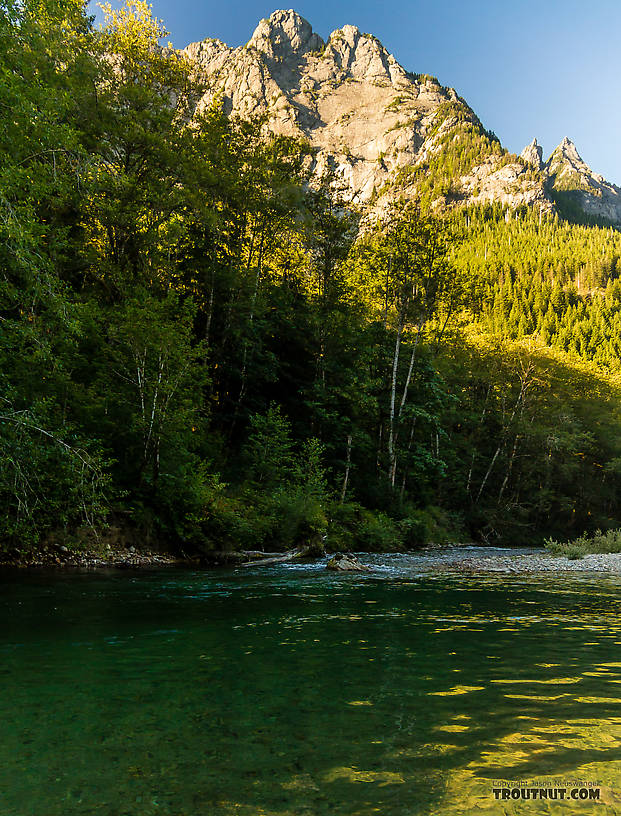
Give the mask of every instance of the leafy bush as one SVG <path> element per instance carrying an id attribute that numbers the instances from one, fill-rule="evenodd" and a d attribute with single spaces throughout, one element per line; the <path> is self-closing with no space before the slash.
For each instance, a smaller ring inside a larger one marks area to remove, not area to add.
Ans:
<path id="1" fill-rule="evenodd" d="M 424 521 L 426 526 L 426 535 L 424 543 L 431 542 L 435 544 L 447 544 L 464 541 L 466 537 L 463 525 L 463 520 L 459 513 L 447 511 L 443 508 L 432 505 L 423 510 L 419 510 L 409 514 Z"/>
<path id="2" fill-rule="evenodd" d="M 329 492 L 326 472 L 323 464 L 324 450 L 322 443 L 314 438 L 307 439 L 298 447 L 293 444 L 290 421 L 281 413 L 279 406 L 272 404 L 266 414 L 251 416 L 248 441 L 245 447 L 245 456 L 248 467 L 248 478 L 242 490 L 245 505 L 246 533 L 242 540 L 242 547 L 270 550 L 283 550 L 302 545 L 322 551 L 328 524 L 324 508 Z"/>
<path id="3" fill-rule="evenodd" d="M 55 407 L 42 402 L 26 410 L 15 410 L 7 399 L 3 399 L 0 414 L 0 504 L 4 510 L 0 517 L 0 550 L 14 548 L 25 553 L 55 533 L 64 534 L 63 542 L 74 546 L 73 535 L 80 527 L 103 528 L 112 492 L 108 470 L 109 465 L 94 442 L 83 437 L 76 428 L 59 420 Z"/>
<path id="4" fill-rule="evenodd" d="M 422 513 L 409 517 L 403 519 L 398 522 L 397 526 L 402 538 L 403 543 L 407 549 L 412 549 L 424 546 L 428 540 L 429 529 L 427 522 Z"/>
<path id="5" fill-rule="evenodd" d="M 398 523 L 382 512 L 373 512 L 354 502 L 348 502 L 340 504 L 336 503 L 330 506 L 330 521 L 328 533 L 328 546 L 330 551 L 348 551 L 385 552 L 404 549 L 404 532 Z"/>
<path id="6" fill-rule="evenodd" d="M 155 521 L 160 533 L 177 541 L 182 545 L 200 551 L 215 549 L 226 550 L 236 548 L 236 543 L 244 534 L 243 510 L 235 499 L 226 494 L 226 485 L 220 481 L 218 475 L 209 473 L 204 465 L 196 461 L 190 461 L 178 466 L 172 474 L 164 473 L 159 480 L 157 494 L 158 515 Z M 136 518 L 140 513 L 135 511 L 134 516 L 141 528 L 145 526 L 143 517 Z"/>
<path id="7" fill-rule="evenodd" d="M 578 559 L 589 553 L 616 553 L 621 552 L 621 529 L 614 529 L 603 532 L 598 529 L 593 536 L 588 536 L 586 533 L 572 541 L 560 542 L 550 538 L 545 541 L 545 547 L 555 555 L 564 556 L 573 560 Z"/>
<path id="8" fill-rule="evenodd" d="M 360 504 L 353 502 L 335 503 L 329 506 L 329 525 L 327 541 L 327 546 L 331 552 L 356 550 L 360 548 L 356 534 L 363 508 Z"/>
<path id="9" fill-rule="evenodd" d="M 270 551 L 287 550 L 297 546 L 309 546 L 318 550 L 322 550 L 328 523 L 320 501 L 298 489 L 288 491 L 283 489 L 270 494 L 253 493 L 248 490 L 245 494 L 247 535 L 242 539 L 242 547 Z"/>
<path id="10" fill-rule="evenodd" d="M 403 534 L 397 523 L 383 513 L 373 513 L 363 509 L 356 537 L 359 542 L 363 551 L 376 552 L 384 552 L 404 549 L 404 539 Z"/>
<path id="11" fill-rule="evenodd" d="M 396 520 L 381 512 L 373 512 L 354 502 L 335 504 L 330 507 L 330 523 L 328 535 L 328 544 L 331 551 L 350 550 L 380 552 L 414 549 L 424 546 L 431 538 L 431 532 L 439 529 L 436 519 L 430 512 L 407 506 L 403 508 L 402 518 Z M 449 540 L 457 540 L 460 535 L 456 535 Z M 435 536 L 432 540 L 441 540 Z"/>

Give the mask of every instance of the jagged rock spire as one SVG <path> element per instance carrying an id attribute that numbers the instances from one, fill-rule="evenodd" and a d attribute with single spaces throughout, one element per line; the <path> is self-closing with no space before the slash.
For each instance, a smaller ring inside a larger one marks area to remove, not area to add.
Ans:
<path id="1" fill-rule="evenodd" d="M 520 155 L 521 158 L 539 170 L 541 170 L 543 166 L 543 149 L 538 143 L 536 137 L 530 144 L 526 146 Z"/>

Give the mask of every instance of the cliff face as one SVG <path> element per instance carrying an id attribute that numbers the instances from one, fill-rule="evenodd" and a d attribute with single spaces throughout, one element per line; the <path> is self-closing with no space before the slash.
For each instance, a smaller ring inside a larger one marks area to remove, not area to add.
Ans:
<path id="1" fill-rule="evenodd" d="M 260 22 L 247 45 L 233 49 L 218 40 L 206 40 L 189 45 L 184 51 L 194 62 L 207 90 L 199 107 L 209 106 L 218 97 L 227 113 L 241 116 L 266 115 L 266 128 L 275 133 L 305 137 L 314 148 L 313 169 L 319 175 L 330 165 L 344 181 L 355 203 L 379 203 L 388 195 L 424 196 L 434 207 L 498 201 L 513 208 L 525 204 L 548 212 L 554 209 L 553 198 L 546 193 L 546 185 L 564 176 L 555 163 L 544 166 L 535 140 L 519 158 L 505 151 L 493 134 L 487 133 L 469 106 L 450 88 L 442 87 L 435 78 L 408 73 L 376 38 L 349 25 L 332 33 L 326 42 L 314 33 L 309 23 L 292 10 L 278 11 Z M 590 182 L 588 195 L 598 196 Z M 621 210 L 609 208 L 621 221 Z"/>
<path id="2" fill-rule="evenodd" d="M 352 200 L 363 203 L 376 199 L 394 187 L 413 195 L 438 160 L 453 137 L 460 138 L 465 129 L 476 142 L 485 132 L 474 113 L 452 88 L 444 88 L 434 78 L 408 73 L 376 38 L 348 25 L 332 33 L 326 42 L 313 32 L 310 24 L 293 11 L 275 11 L 269 19 L 261 21 L 247 45 L 233 49 L 214 39 L 190 44 L 184 52 L 194 60 L 208 90 L 200 104 L 207 107 L 218 96 L 227 112 L 242 116 L 266 114 L 269 128 L 276 133 L 304 136 L 315 149 L 314 170 L 320 173 L 330 164 L 348 185 Z M 499 200 L 514 205 L 539 201 L 550 207 L 544 196 L 542 179 L 532 178 L 525 163 L 499 149 L 473 149 L 473 159 L 452 176 L 450 195 L 446 190 L 430 191 L 431 198 L 439 203 Z"/>

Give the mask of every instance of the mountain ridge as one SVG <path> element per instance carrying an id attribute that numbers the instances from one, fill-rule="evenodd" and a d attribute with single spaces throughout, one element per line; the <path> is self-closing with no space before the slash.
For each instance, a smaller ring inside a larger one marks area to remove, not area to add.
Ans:
<path id="1" fill-rule="evenodd" d="M 444 87 L 432 76 L 407 71 L 376 37 L 348 24 L 336 30 L 324 41 L 301 15 L 292 9 L 276 11 L 260 21 L 247 44 L 233 48 L 218 40 L 208 39 L 189 44 L 182 52 L 194 62 L 206 89 L 198 110 L 220 99 L 226 113 L 243 117 L 266 116 L 266 131 L 308 139 L 313 149 L 312 172 L 320 176 L 330 168 L 344 183 L 353 202 L 377 207 L 394 194 L 423 198 L 435 209 L 497 202 L 514 209 L 523 205 L 551 213 L 570 204 L 591 218 L 602 218 L 621 225 L 621 190 L 585 165 L 570 139 L 563 140 L 544 164 L 541 149 L 535 139 L 518 157 L 504 149 L 494 135 L 487 132 L 470 106 L 451 87 Z"/>

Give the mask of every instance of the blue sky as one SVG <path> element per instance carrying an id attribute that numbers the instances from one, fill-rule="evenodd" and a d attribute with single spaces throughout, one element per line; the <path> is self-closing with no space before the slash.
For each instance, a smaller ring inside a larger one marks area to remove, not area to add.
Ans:
<path id="1" fill-rule="evenodd" d="M 586 163 L 621 187 L 621 3 L 617 0 L 480 0 L 389 0 L 379 3 L 368 0 L 320 2 L 301 0 L 292 5 L 324 39 L 335 29 L 349 23 L 377 36 L 407 70 L 436 75 L 442 84 L 452 86 L 464 97 L 487 127 L 495 131 L 506 148 L 517 153 L 536 136 L 547 157 L 565 135 L 573 140 Z M 267 17 L 274 9 L 292 6 L 258 0 L 152 0 L 154 15 L 163 19 L 175 47 L 207 37 L 216 37 L 233 46 L 247 42 L 260 18 Z"/>

